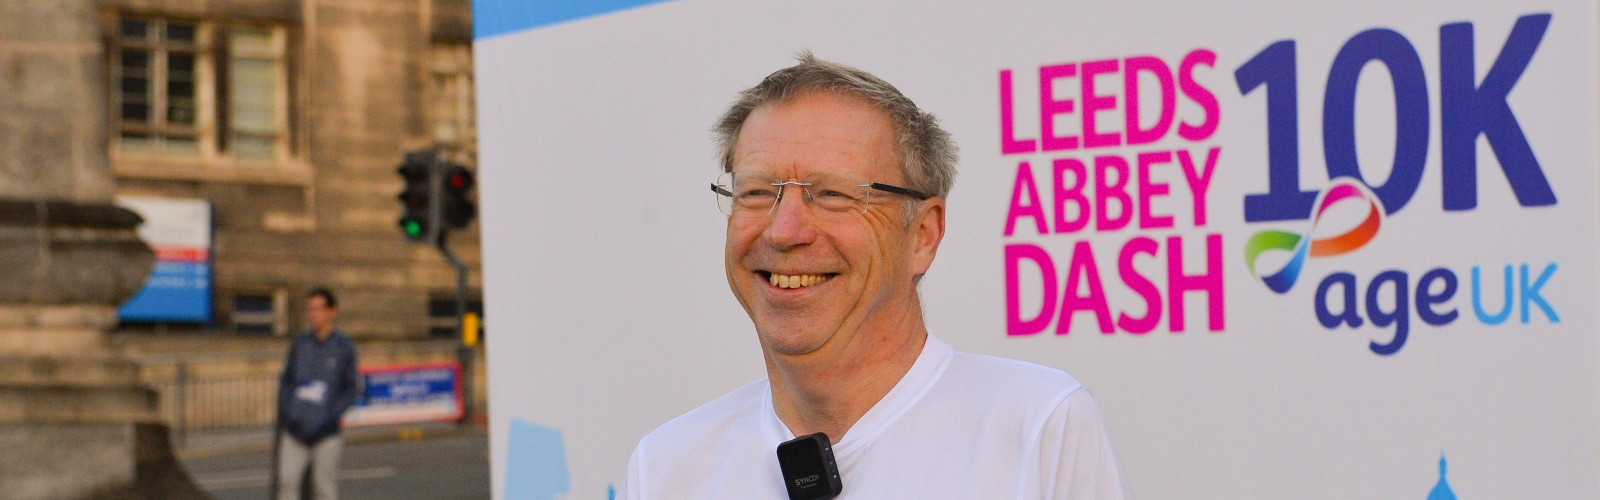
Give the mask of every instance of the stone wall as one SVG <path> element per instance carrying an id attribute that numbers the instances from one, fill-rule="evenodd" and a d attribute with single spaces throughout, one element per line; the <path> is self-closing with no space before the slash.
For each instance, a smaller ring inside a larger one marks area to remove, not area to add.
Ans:
<path id="1" fill-rule="evenodd" d="M 8 498 L 29 499 L 74 498 L 98 491 L 111 489 L 133 482 L 135 475 L 135 456 L 127 451 L 134 447 L 133 426 L 128 424 L 91 424 L 42 426 L 35 424 L 0 424 L 0 448 L 9 451 L 0 455 L 0 484 L 5 485 Z M 51 453 L 58 450 L 72 450 L 72 453 Z"/>
<path id="2" fill-rule="evenodd" d="M 28 200 L 53 199 L 93 203 L 110 201 L 113 189 L 106 162 L 106 95 L 105 50 L 97 28 L 98 2 L 94 0 L 0 1 L 0 198 Z"/>

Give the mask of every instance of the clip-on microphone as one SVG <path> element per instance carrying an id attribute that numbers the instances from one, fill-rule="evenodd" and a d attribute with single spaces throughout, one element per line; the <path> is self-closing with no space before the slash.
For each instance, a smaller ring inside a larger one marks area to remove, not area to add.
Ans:
<path id="1" fill-rule="evenodd" d="M 834 498 L 842 492 L 842 483 L 833 455 L 829 438 L 822 432 L 796 438 L 780 444 L 777 449 L 777 456 L 790 500 L 822 500 Z"/>

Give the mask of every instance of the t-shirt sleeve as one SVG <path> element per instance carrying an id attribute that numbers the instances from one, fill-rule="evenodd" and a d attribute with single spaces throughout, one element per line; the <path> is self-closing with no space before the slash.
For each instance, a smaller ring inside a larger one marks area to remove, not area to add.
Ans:
<path id="1" fill-rule="evenodd" d="M 643 483 L 643 475 L 641 463 L 641 453 L 643 446 L 642 440 L 632 454 L 629 461 L 627 473 L 617 498 L 624 500 L 644 500 L 646 497 L 642 491 Z"/>
<path id="2" fill-rule="evenodd" d="M 1125 500 L 1131 498 L 1121 464 L 1099 409 L 1088 391 L 1080 388 L 1064 398 L 1048 417 L 1041 430 L 1038 443 L 1039 490 L 1036 498 L 1058 500 Z"/>

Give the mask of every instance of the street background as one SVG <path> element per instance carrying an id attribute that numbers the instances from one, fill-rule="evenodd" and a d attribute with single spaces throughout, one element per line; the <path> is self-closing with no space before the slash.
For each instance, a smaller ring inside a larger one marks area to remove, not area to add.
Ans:
<path id="1" fill-rule="evenodd" d="M 379 376 L 382 391 L 370 392 L 359 421 L 384 425 L 349 428 L 341 491 L 346 498 L 489 498 L 485 473 L 483 344 L 493 320 L 484 314 L 474 175 L 478 164 L 470 0 L 16 0 L 0 2 L 0 188 L 0 401 L 0 489 L 8 500 L 259 498 L 276 406 L 277 381 L 291 336 L 304 330 L 305 294 L 323 286 L 338 296 L 337 328 L 356 342 L 361 368 Z"/>

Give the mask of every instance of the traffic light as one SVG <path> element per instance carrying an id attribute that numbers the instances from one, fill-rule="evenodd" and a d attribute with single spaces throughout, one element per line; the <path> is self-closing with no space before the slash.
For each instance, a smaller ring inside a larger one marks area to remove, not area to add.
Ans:
<path id="1" fill-rule="evenodd" d="M 474 183 L 473 174 L 466 167 L 451 163 L 446 163 L 443 191 L 443 229 L 458 229 L 468 225 L 475 215 L 475 205 L 469 198 L 469 192 Z"/>
<path id="2" fill-rule="evenodd" d="M 402 205 L 402 214 L 398 222 L 403 233 L 410 241 L 421 241 L 426 239 L 437 224 L 433 224 L 430 207 L 430 200 L 432 196 L 431 181 L 430 177 L 433 170 L 434 154 L 431 150 L 406 153 L 398 171 L 404 180 L 405 185 L 398 197 Z"/>

